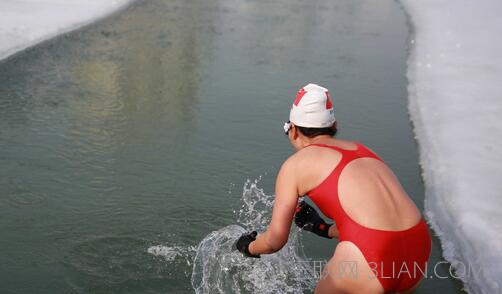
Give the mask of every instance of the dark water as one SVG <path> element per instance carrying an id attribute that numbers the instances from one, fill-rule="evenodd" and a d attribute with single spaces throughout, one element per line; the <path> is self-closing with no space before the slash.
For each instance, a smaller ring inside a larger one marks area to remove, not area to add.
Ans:
<path id="1" fill-rule="evenodd" d="M 296 0 L 250 1 L 153 1 L 138 1 L 125 11 L 97 24 L 44 43 L 0 63 L 0 285 L 2 293 L 189 293 L 193 247 L 210 232 L 236 222 L 233 210 L 239 207 L 244 181 L 261 177 L 260 186 L 272 195 L 275 176 L 282 162 L 293 151 L 281 130 L 296 90 L 311 81 L 329 87 L 334 100 L 341 138 L 359 140 L 379 153 L 395 171 L 405 188 L 421 208 L 424 194 L 413 136 L 407 113 L 405 67 L 408 30 L 404 14 L 395 2 L 386 0 L 302 1 Z M 304 235 L 305 253 L 314 260 L 328 260 L 336 244 Z M 460 284 L 452 279 L 431 278 L 424 282 L 419 293 L 458 293 Z M 147 248 L 159 244 L 175 251 L 174 258 L 167 258 L 147 253 Z M 439 243 L 436 239 L 431 263 L 441 261 Z M 438 273 L 444 276 L 448 265 L 438 266 Z"/>

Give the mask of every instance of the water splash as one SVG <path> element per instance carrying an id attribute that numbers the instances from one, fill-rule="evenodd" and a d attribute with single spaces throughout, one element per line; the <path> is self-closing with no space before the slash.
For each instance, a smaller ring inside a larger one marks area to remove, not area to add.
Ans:
<path id="1" fill-rule="evenodd" d="M 184 258 L 189 263 L 190 259 L 191 260 L 196 249 L 194 246 L 184 247 L 180 246 L 153 245 L 155 246 L 151 246 L 147 249 L 147 253 L 160 257 L 164 258 L 167 262 L 174 261 L 177 257 Z"/>
<path id="2" fill-rule="evenodd" d="M 278 253 L 263 255 L 260 259 L 246 258 L 240 253 L 234 249 L 234 243 L 243 233 L 252 229 L 263 233 L 270 221 L 272 208 L 275 196 L 265 194 L 263 190 L 258 187 L 259 180 L 252 181 L 248 180 L 243 186 L 242 203 L 241 208 L 235 212 L 237 221 L 244 226 L 230 225 L 213 232 L 204 238 L 198 246 L 193 267 L 191 282 L 196 293 L 302 293 L 307 290 L 313 289 L 315 285 L 315 280 L 305 273 L 311 272 L 308 261 L 305 257 L 297 228 L 292 228 L 288 242 Z"/>

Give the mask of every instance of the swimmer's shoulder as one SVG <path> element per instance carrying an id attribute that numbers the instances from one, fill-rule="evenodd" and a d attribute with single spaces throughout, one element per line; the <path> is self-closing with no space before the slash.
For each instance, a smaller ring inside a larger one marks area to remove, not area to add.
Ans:
<path id="1" fill-rule="evenodd" d="M 304 148 L 295 152 L 288 157 L 283 163 L 280 169 L 280 173 L 294 175 L 296 179 L 297 177 L 304 168 L 307 162 L 315 159 L 315 151 L 307 149 L 313 149 L 309 147 L 310 148 Z"/>
<path id="2" fill-rule="evenodd" d="M 285 163 L 287 162 L 287 165 L 296 167 L 300 167 L 304 164 L 309 162 L 309 161 L 317 159 L 319 152 L 318 148 L 322 148 L 320 147 L 311 145 L 303 148 L 302 149 L 297 151 L 288 158 Z"/>

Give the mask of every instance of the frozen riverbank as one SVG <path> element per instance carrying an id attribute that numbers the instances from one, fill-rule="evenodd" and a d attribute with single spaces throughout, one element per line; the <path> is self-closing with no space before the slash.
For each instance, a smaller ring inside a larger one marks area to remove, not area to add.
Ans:
<path id="1" fill-rule="evenodd" d="M 123 7 L 132 0 L 115 0 L 111 1 L 89 0 L 6 0 L 0 2 L 0 60 L 40 42 L 66 32 L 73 30 L 97 20 Z"/>
<path id="2" fill-rule="evenodd" d="M 426 189 L 425 209 L 428 218 L 442 242 L 444 256 L 457 270 L 456 276 L 461 276 L 469 293 L 501 293 L 502 267 L 502 169 L 499 165 L 502 161 L 501 140 L 502 126 L 500 122 L 502 111 L 501 87 L 502 67 L 502 41 L 498 37 L 502 23 L 499 14 L 502 2 L 494 0 L 472 1 L 438 1 L 434 0 L 418 1 L 401 0 L 409 14 L 414 28 L 408 65 L 410 111 L 420 149 L 420 157 Z M 477 278 L 475 274 L 482 267 L 482 271 Z"/>

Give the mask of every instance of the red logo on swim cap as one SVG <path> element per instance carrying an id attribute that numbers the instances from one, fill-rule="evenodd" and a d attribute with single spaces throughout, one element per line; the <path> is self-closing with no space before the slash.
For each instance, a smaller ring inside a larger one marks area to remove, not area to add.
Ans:
<path id="1" fill-rule="evenodd" d="M 329 93 L 327 90 L 325 93 L 327 97 L 326 105 L 326 109 L 330 109 L 332 108 L 332 104 Z"/>
<path id="2" fill-rule="evenodd" d="M 303 88 L 301 89 L 297 92 L 297 93 L 294 103 L 295 106 L 298 106 L 299 103 L 302 98 L 306 93 L 306 92 L 304 88 Z"/>

